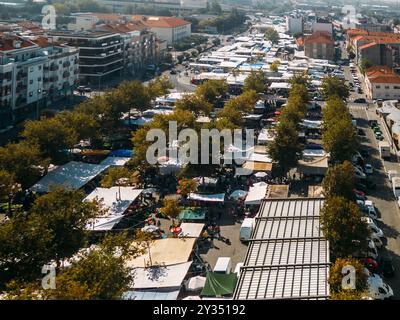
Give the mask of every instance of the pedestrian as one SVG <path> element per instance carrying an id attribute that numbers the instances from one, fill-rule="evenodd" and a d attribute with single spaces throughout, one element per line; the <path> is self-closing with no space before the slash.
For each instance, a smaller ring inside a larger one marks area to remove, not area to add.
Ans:
<path id="1" fill-rule="evenodd" d="M 214 231 L 215 233 L 218 237 L 219 240 L 221 237 L 219 224 L 218 226 L 217 224 L 214 228 Z"/>

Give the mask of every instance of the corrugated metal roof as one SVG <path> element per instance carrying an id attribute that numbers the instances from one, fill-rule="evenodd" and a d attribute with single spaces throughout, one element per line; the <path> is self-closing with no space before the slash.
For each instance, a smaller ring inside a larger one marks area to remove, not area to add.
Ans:
<path id="1" fill-rule="evenodd" d="M 241 274 L 235 290 L 234 299 L 325 299 L 329 297 L 329 286 L 328 282 L 330 262 L 329 251 L 329 243 L 324 237 L 320 227 L 319 215 L 324 202 L 323 198 L 287 198 L 285 199 L 268 199 L 264 200 L 257 215 L 255 228 L 252 234 Z"/>
<path id="2" fill-rule="evenodd" d="M 237 286 L 242 289 L 235 294 L 235 299 L 323 299 L 329 297 L 329 290 L 327 286 L 328 276 L 328 268 L 324 265 L 315 265 L 305 266 L 300 265 L 296 266 L 268 267 L 243 269 Z"/>

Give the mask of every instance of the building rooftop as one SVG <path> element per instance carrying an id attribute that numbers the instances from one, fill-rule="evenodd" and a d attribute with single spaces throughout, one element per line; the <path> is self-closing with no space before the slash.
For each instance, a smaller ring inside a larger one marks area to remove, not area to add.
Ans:
<path id="1" fill-rule="evenodd" d="M 310 43 L 315 43 L 330 44 L 334 44 L 334 41 L 333 41 L 331 36 L 330 33 L 326 32 L 316 32 L 311 35 L 306 37 L 305 38 L 304 40 L 305 44 Z"/>
<path id="2" fill-rule="evenodd" d="M 395 73 L 392 69 L 386 66 L 374 66 L 366 70 L 366 74 L 368 78 L 368 80 L 372 83 L 386 83 L 399 84 L 400 82 L 400 76 Z"/>
<path id="3" fill-rule="evenodd" d="M 30 47 L 34 47 L 37 45 L 36 44 L 29 40 L 25 39 L 22 37 L 15 35 L 11 35 L 3 33 L 0 33 L 0 52 L 3 52 L 15 50 L 22 49 Z"/>
<path id="4" fill-rule="evenodd" d="M 320 228 L 319 215 L 324 202 L 324 198 L 283 198 L 279 199 L 264 199 L 256 219 L 255 227 L 250 239 L 248 249 L 234 295 L 234 299 L 327 299 L 329 295 L 329 286 L 328 282 L 330 262 L 329 249 L 329 243 L 324 237 Z"/>
<path id="5" fill-rule="evenodd" d="M 132 17 L 132 20 L 137 21 L 139 21 L 138 20 L 143 22 L 150 27 L 161 28 L 175 28 L 181 26 L 187 25 L 192 23 L 185 20 L 175 17 L 150 16 L 145 16 L 137 15 Z"/>

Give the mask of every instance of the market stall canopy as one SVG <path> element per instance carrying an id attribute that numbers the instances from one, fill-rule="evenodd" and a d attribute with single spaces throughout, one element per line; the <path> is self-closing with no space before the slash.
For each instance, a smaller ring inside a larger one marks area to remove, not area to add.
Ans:
<path id="1" fill-rule="evenodd" d="M 289 194 L 289 186 L 287 185 L 275 185 L 271 184 L 268 189 L 267 198 L 287 198 Z"/>
<path id="2" fill-rule="evenodd" d="M 160 289 L 138 290 L 134 290 L 123 293 L 122 298 L 124 300 L 177 300 L 180 290 L 180 288 L 175 288 L 169 289 L 171 288 L 167 288 L 165 289 Z"/>
<path id="3" fill-rule="evenodd" d="M 181 230 L 182 230 L 180 234 L 179 233 L 179 237 L 189 237 L 198 238 L 201 234 L 202 231 L 204 227 L 204 224 L 202 223 L 182 223 L 180 226 Z"/>
<path id="4" fill-rule="evenodd" d="M 133 280 L 132 289 L 171 288 L 179 289 L 190 268 L 192 261 L 181 263 L 165 266 L 160 266 L 144 268 L 133 268 Z"/>
<path id="5" fill-rule="evenodd" d="M 229 197 L 232 199 L 237 200 L 241 198 L 247 197 L 246 196 L 248 192 L 243 190 L 236 190 L 234 191 L 233 191 Z"/>
<path id="6" fill-rule="evenodd" d="M 69 189 L 76 190 L 80 189 L 97 176 L 109 167 L 108 165 L 99 165 L 72 161 L 64 165 L 58 167 L 50 172 L 45 176 L 37 183 L 30 189 L 39 193 L 45 193 L 49 192 L 51 186 L 61 186 Z"/>
<path id="7" fill-rule="evenodd" d="M 200 296 L 217 297 L 228 296 L 232 295 L 235 289 L 236 284 L 237 280 L 237 276 L 236 273 L 227 274 L 223 274 L 211 272 L 207 272 L 205 285 L 200 295 Z"/>
<path id="8" fill-rule="evenodd" d="M 200 201 L 205 202 L 224 202 L 225 197 L 225 193 L 217 194 L 203 194 L 193 193 L 189 193 L 188 198 L 190 200 Z"/>
<path id="9" fill-rule="evenodd" d="M 196 238 L 166 238 L 164 239 L 159 239 L 155 240 L 150 244 L 151 260 L 154 264 L 162 265 L 167 266 L 187 262 L 191 255 L 194 245 L 196 241 Z M 126 262 L 127 267 L 136 267 L 143 268 L 147 267 L 150 263 L 148 248 L 141 255 L 134 258 L 128 259 Z M 134 241 L 132 246 L 140 246 L 140 243 Z"/>
<path id="10" fill-rule="evenodd" d="M 128 157 L 119 157 L 111 156 L 113 157 L 108 157 L 101 162 L 100 164 L 103 165 L 107 165 L 113 167 L 119 166 L 123 166 L 132 158 Z"/>
<path id="11" fill-rule="evenodd" d="M 182 220 L 204 220 L 206 215 L 207 210 L 206 208 L 194 207 L 190 207 L 182 210 L 179 215 L 179 219 Z"/>
<path id="12" fill-rule="evenodd" d="M 272 170 L 273 164 L 271 163 L 259 162 L 251 161 L 247 161 L 243 164 L 242 168 L 248 170 L 249 170 L 250 173 L 254 171 L 255 172 L 265 172 L 270 173 Z"/>
<path id="13" fill-rule="evenodd" d="M 268 185 L 258 185 L 260 186 L 256 186 L 250 187 L 249 191 L 244 203 L 246 205 L 257 205 L 261 204 L 262 198 L 263 200 L 266 196 Z"/>
<path id="14" fill-rule="evenodd" d="M 87 224 L 87 229 L 96 231 L 105 230 L 110 230 L 117 223 L 121 220 L 124 214 L 129 207 L 139 196 L 143 190 L 141 189 L 136 189 L 132 187 L 113 187 L 109 188 L 97 188 L 84 199 L 84 201 L 100 200 L 106 212 L 103 215 L 89 220 Z"/>

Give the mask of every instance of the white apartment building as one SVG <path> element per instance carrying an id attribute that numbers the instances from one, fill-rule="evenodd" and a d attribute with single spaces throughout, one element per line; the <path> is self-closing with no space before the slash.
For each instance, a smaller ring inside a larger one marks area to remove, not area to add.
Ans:
<path id="1" fill-rule="evenodd" d="M 78 77 L 77 70 L 78 50 L 58 44 L 51 44 L 44 38 L 26 38 L 9 33 L 3 35 L 0 39 L 0 128 L 29 118 L 35 118 L 38 114 L 40 107 L 49 106 L 55 101 L 72 93 Z"/>

